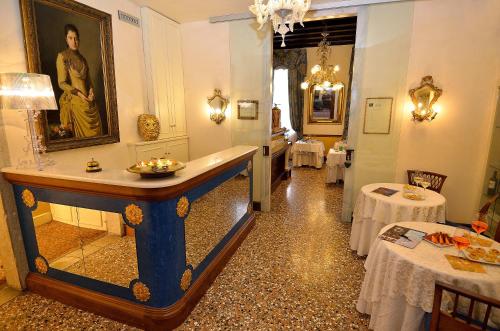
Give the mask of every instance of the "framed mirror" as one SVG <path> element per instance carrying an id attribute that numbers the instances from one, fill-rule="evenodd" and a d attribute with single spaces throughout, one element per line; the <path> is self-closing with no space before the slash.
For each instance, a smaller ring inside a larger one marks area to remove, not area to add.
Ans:
<path id="1" fill-rule="evenodd" d="M 308 109 L 308 123 L 319 124 L 327 124 L 336 123 L 341 124 L 344 112 L 344 100 L 345 88 L 343 84 L 339 83 L 341 87 L 336 89 L 328 88 L 324 88 L 318 85 L 314 85 L 310 86 L 308 96 L 309 96 Z"/>
<path id="2" fill-rule="evenodd" d="M 428 119 L 434 116 L 435 112 L 433 109 L 433 105 L 437 102 L 439 98 L 442 94 L 442 90 L 436 87 L 434 84 L 432 76 L 426 76 L 422 78 L 420 86 L 414 89 L 411 89 L 409 92 L 414 108 L 412 113 L 415 120 L 424 121 L 422 120 Z"/>

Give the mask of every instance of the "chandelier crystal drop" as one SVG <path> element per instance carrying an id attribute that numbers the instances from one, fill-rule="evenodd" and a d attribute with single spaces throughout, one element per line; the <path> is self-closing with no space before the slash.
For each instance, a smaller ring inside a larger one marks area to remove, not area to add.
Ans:
<path id="1" fill-rule="evenodd" d="M 268 0 L 267 4 L 263 4 L 264 0 L 255 0 L 255 4 L 248 7 L 255 16 L 256 14 L 257 21 L 260 25 L 259 30 L 270 20 L 273 25 L 274 32 L 280 34 L 282 38 L 282 42 L 281 47 L 285 47 L 285 35 L 289 32 L 293 32 L 295 23 L 299 23 L 303 26 L 303 20 L 311 5 L 311 0 Z"/>
<path id="2" fill-rule="evenodd" d="M 321 91 L 326 90 L 341 90 L 345 85 L 337 79 L 336 74 L 341 68 L 337 65 L 334 66 L 327 63 L 331 53 L 330 42 L 327 41 L 328 33 L 324 32 L 322 41 L 318 44 L 318 48 L 317 52 L 321 62 L 311 68 L 311 74 L 305 81 L 301 83 L 301 88 L 305 90 L 314 85 L 315 90 Z"/>

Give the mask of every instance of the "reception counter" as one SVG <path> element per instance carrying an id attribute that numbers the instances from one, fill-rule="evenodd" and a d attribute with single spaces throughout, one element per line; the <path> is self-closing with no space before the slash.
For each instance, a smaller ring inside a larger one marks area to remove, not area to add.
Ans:
<path id="1" fill-rule="evenodd" d="M 173 328 L 183 322 L 253 226 L 252 193 L 253 174 L 252 159 L 258 148 L 251 146 L 237 146 L 187 163 L 186 168 L 177 172 L 175 176 L 161 179 L 145 179 L 121 169 L 106 169 L 98 173 L 86 173 L 83 167 L 63 168 L 54 167 L 42 170 L 2 168 L 3 176 L 12 184 L 30 270 L 27 280 L 28 289 L 33 292 L 131 325 L 151 330 L 161 330 Z"/>

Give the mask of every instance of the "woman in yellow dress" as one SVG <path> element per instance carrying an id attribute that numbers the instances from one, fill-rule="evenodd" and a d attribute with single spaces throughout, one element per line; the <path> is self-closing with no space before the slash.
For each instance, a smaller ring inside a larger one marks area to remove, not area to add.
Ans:
<path id="1" fill-rule="evenodd" d="M 94 89 L 90 77 L 88 63 L 78 50 L 79 46 L 79 33 L 76 27 L 71 24 L 65 25 L 65 35 L 68 48 L 58 54 L 56 62 L 58 81 L 58 85 L 64 91 L 59 100 L 61 127 L 65 130 L 72 131 L 75 138 L 82 138 L 93 137 L 102 135 L 102 125 L 98 107 L 95 101 Z"/>

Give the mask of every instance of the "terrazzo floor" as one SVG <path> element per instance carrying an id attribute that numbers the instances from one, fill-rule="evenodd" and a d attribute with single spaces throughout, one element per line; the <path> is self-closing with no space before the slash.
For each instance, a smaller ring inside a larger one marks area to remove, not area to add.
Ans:
<path id="1" fill-rule="evenodd" d="M 359 314 L 355 309 L 355 305 L 364 274 L 363 259 L 351 252 L 348 245 L 350 225 L 339 222 L 342 202 L 342 188 L 325 184 L 325 169 L 294 168 L 292 180 L 281 183 L 272 197 L 273 210 L 268 213 L 258 213 L 255 227 L 179 330 L 279 330 L 283 329 L 310 330 L 366 330 L 369 320 L 368 316 Z M 0 307 L 0 330 L 133 330 L 134 328 L 31 294 L 26 293 Z"/>

